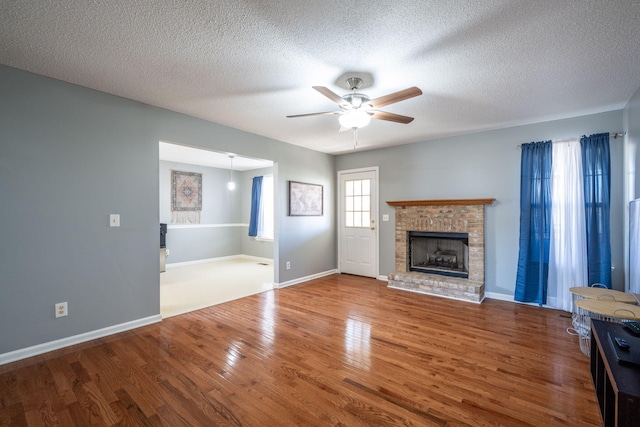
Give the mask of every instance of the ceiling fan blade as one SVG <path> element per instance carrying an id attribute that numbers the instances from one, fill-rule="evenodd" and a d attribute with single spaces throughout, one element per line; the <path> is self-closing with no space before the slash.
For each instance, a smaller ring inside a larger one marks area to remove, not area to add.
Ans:
<path id="1" fill-rule="evenodd" d="M 316 90 L 334 102 L 342 107 L 348 107 L 351 105 L 341 97 L 334 92 L 327 88 L 322 86 L 312 86 L 312 88 Z"/>
<path id="2" fill-rule="evenodd" d="M 337 114 L 339 113 L 333 111 L 331 112 L 323 112 L 311 113 L 295 115 L 291 115 L 285 116 L 288 118 L 292 118 L 303 117 L 321 115 Z"/>
<path id="3" fill-rule="evenodd" d="M 390 94 L 372 100 L 368 103 L 374 108 L 378 108 L 391 104 L 395 103 L 421 95 L 423 93 L 418 87 L 412 87 L 407 89 L 403 90 Z"/>
<path id="4" fill-rule="evenodd" d="M 381 111 L 376 111 L 372 113 L 372 118 L 382 120 L 390 121 L 405 124 L 412 122 L 415 118 Z"/>

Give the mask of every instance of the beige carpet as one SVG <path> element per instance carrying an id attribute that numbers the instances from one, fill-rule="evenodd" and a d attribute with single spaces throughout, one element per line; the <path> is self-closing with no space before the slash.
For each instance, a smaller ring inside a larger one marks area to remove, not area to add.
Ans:
<path id="1" fill-rule="evenodd" d="M 258 261 L 254 259 L 238 258 L 230 260 L 215 261 L 176 267 L 167 266 L 166 272 L 160 273 L 160 296 L 161 314 L 163 318 L 174 316 L 251 295 L 273 289 L 274 275 L 273 261 Z"/>

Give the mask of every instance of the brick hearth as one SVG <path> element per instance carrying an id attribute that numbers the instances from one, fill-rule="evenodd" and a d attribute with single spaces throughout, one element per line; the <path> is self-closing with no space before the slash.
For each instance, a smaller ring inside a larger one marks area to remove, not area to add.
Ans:
<path id="1" fill-rule="evenodd" d="M 493 203 L 495 199 L 466 199 L 462 200 L 431 200 L 395 202 L 386 202 L 395 208 L 396 234 L 395 266 L 396 271 L 388 275 L 389 287 L 479 303 L 484 299 L 484 205 Z M 449 232 L 468 233 L 469 241 L 469 278 L 450 277 L 436 274 L 407 271 L 408 231 Z"/>

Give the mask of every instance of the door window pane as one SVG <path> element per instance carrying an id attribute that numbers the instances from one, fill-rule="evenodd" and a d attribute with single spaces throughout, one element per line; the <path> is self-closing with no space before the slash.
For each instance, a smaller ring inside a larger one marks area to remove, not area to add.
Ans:
<path id="1" fill-rule="evenodd" d="M 354 204 L 353 197 L 346 197 L 345 204 L 346 202 L 346 211 L 351 212 L 353 212 L 354 208 Z"/>
<path id="2" fill-rule="evenodd" d="M 354 204 L 353 210 L 356 212 L 358 212 L 362 211 L 362 197 L 360 196 L 354 196 L 353 199 L 353 206 Z"/>
<path id="3" fill-rule="evenodd" d="M 358 213 L 354 213 L 354 227 L 362 227 L 362 222 L 361 213 L 357 212 Z"/>
<path id="4" fill-rule="evenodd" d="M 348 212 L 347 211 L 345 220 L 346 219 L 345 223 L 346 227 L 353 227 L 354 222 L 353 219 L 353 212 Z"/>
<path id="5" fill-rule="evenodd" d="M 361 190 L 362 186 L 361 184 L 361 180 L 357 180 L 353 182 L 354 191 L 354 195 L 360 195 L 362 194 Z"/>
<path id="6" fill-rule="evenodd" d="M 362 180 L 362 190 L 361 194 L 364 195 L 370 195 L 370 180 L 366 179 L 368 180 Z"/>

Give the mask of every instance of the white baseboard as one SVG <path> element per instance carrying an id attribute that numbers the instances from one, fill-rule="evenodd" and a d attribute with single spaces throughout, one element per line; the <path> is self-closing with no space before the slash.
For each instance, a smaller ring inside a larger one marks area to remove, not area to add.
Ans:
<path id="1" fill-rule="evenodd" d="M 493 299 L 511 302 L 515 302 L 514 299 L 513 295 L 505 294 L 490 292 L 485 292 L 485 298 Z"/>
<path id="2" fill-rule="evenodd" d="M 304 277 L 281 283 L 274 283 L 274 289 L 278 289 L 290 286 L 301 283 L 318 278 L 338 273 L 337 269 L 327 271 Z"/>
<path id="3" fill-rule="evenodd" d="M 216 261 L 230 260 L 238 258 L 238 255 L 233 255 L 231 256 L 220 257 L 214 258 L 202 259 L 198 260 L 182 262 L 171 263 L 167 263 L 166 266 L 167 269 L 177 267 L 200 264 L 205 263 Z"/>
<path id="4" fill-rule="evenodd" d="M 248 259 L 255 260 L 261 262 L 273 262 L 273 259 L 269 258 L 264 258 L 241 254 L 237 254 L 239 255 L 235 255 L 220 257 L 212 258 L 190 261 L 174 263 L 167 263 L 165 268 L 171 268 L 206 263 L 210 262 L 230 260 L 237 259 Z"/>
<path id="5" fill-rule="evenodd" d="M 535 307 L 540 307 L 539 303 L 533 303 L 516 301 L 513 295 L 506 294 L 494 293 L 488 292 L 490 293 L 485 293 L 485 297 L 487 298 L 505 301 L 514 303 L 518 304 L 527 305 Z M 547 304 L 542 304 L 542 308 L 557 310 L 563 311 L 562 309 L 556 308 L 552 306 Z"/>
<path id="6" fill-rule="evenodd" d="M 388 276 L 379 275 L 377 278 L 377 280 L 379 280 L 383 281 L 388 282 Z"/>
<path id="7" fill-rule="evenodd" d="M 257 257 L 258 256 L 245 255 L 243 254 L 238 256 L 240 258 L 251 260 L 259 262 L 269 263 L 273 263 L 275 261 L 271 258 Z"/>
<path id="8" fill-rule="evenodd" d="M 55 350 L 89 341 L 151 324 L 159 322 L 163 319 L 160 314 L 151 316 L 96 330 L 69 337 L 64 338 L 13 351 L 6 353 L 0 354 L 0 365 L 6 364 Z"/>

